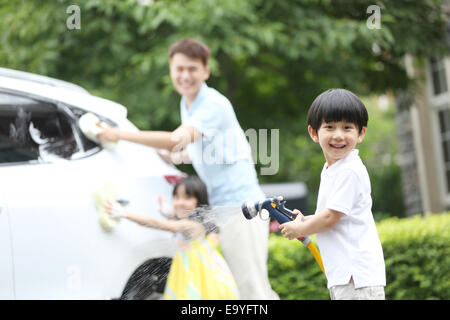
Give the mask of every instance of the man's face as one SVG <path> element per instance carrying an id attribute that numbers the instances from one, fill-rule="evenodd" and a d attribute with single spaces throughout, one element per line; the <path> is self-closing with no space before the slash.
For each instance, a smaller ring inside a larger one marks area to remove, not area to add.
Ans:
<path id="1" fill-rule="evenodd" d="M 187 98 L 191 102 L 194 100 L 201 88 L 202 83 L 208 79 L 210 72 L 209 67 L 204 65 L 200 59 L 193 59 L 181 53 L 175 53 L 170 60 L 170 75 L 175 88 L 179 94 Z"/>

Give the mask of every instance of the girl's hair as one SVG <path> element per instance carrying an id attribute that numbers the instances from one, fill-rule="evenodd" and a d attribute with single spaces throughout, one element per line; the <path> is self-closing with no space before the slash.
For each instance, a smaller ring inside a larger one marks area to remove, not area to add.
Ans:
<path id="1" fill-rule="evenodd" d="M 177 53 L 181 53 L 193 59 L 200 59 L 205 67 L 208 63 L 208 61 L 210 54 L 210 48 L 203 43 L 197 40 L 190 38 L 185 39 L 181 40 L 172 44 L 169 49 L 169 58 L 171 58 Z"/>
<path id="2" fill-rule="evenodd" d="M 206 185 L 196 176 L 189 176 L 182 179 L 175 184 L 173 191 L 173 196 L 175 196 L 177 190 L 181 185 L 185 185 L 185 191 L 187 195 L 194 196 L 198 201 L 198 206 L 209 206 L 208 195 Z"/>
<path id="3" fill-rule="evenodd" d="M 316 131 L 319 129 L 323 121 L 327 123 L 330 122 L 347 121 L 358 126 L 360 134 L 363 127 L 367 127 L 368 119 L 368 114 L 365 106 L 361 100 L 353 93 L 345 89 L 329 89 L 318 96 L 313 102 L 309 110 L 307 123 Z"/>

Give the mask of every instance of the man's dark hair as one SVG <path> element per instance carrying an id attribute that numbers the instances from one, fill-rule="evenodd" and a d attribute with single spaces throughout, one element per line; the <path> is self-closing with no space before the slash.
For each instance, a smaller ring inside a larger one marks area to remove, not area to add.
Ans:
<path id="1" fill-rule="evenodd" d="M 358 126 L 359 132 L 361 132 L 363 127 L 367 127 L 368 119 L 368 114 L 365 106 L 361 100 L 353 93 L 345 89 L 329 89 L 318 96 L 313 102 L 309 110 L 308 115 L 307 124 L 311 126 L 314 130 L 318 131 L 323 121 L 327 123 L 332 122 L 347 121 Z"/>
<path id="2" fill-rule="evenodd" d="M 205 66 L 207 65 L 210 54 L 210 48 L 203 43 L 197 40 L 191 38 L 187 38 L 176 42 L 170 46 L 169 51 L 169 58 L 171 58 L 177 53 L 181 53 L 191 58 L 196 59 L 200 59 Z"/>

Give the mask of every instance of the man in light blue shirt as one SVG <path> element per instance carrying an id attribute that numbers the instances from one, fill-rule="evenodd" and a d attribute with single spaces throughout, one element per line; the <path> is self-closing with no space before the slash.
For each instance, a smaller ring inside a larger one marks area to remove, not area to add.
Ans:
<path id="1" fill-rule="evenodd" d="M 243 131 L 238 122 L 231 104 L 227 98 L 214 89 L 207 86 L 205 82 L 209 77 L 210 73 L 208 62 L 210 51 L 206 45 L 193 39 L 184 39 L 172 45 L 169 50 L 170 64 L 170 75 L 175 88 L 182 97 L 180 105 L 182 123 L 174 132 L 154 131 L 126 132 L 113 128 L 106 128 L 97 136 L 101 142 L 125 140 L 169 151 L 168 153 L 159 152 L 165 160 L 177 164 L 191 162 L 198 175 L 205 183 L 208 189 L 210 204 L 219 211 L 220 242 L 222 251 L 237 283 L 241 299 L 278 299 L 277 295 L 271 288 L 268 278 L 267 268 L 268 238 L 269 233 L 268 222 L 258 219 L 246 220 L 240 210 L 240 205 L 247 200 L 258 201 L 265 197 L 259 186 L 251 154 L 251 149 Z"/>
<path id="2" fill-rule="evenodd" d="M 215 205 L 235 205 L 241 203 L 247 199 L 263 199 L 264 195 L 259 187 L 256 173 L 252 159 L 250 146 L 237 120 L 231 103 L 219 92 L 203 83 L 197 96 L 190 108 L 186 107 L 186 100 L 183 96 L 180 104 L 182 125 L 191 126 L 203 134 L 203 138 L 187 145 L 187 153 L 199 177 L 206 183 L 210 197 L 210 204 Z"/>

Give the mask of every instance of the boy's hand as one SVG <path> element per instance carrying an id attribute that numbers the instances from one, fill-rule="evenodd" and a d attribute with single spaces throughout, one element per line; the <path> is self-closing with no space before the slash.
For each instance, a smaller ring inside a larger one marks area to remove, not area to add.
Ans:
<path id="1" fill-rule="evenodd" d="M 284 236 L 290 240 L 300 237 L 304 236 L 302 233 L 301 227 L 303 223 L 304 217 L 302 213 L 298 210 L 296 209 L 292 211 L 296 214 L 296 216 L 295 220 L 281 224 L 279 227 L 283 236 Z"/>
<path id="2" fill-rule="evenodd" d="M 279 228 L 281 231 L 282 235 L 289 239 L 290 240 L 298 238 L 301 235 L 297 236 L 297 234 L 298 234 L 296 226 L 296 221 L 292 221 L 290 222 L 284 223 L 279 226 Z"/>
<path id="3" fill-rule="evenodd" d="M 299 220 L 304 221 L 304 217 L 305 218 L 303 214 L 297 209 L 294 209 L 293 212 L 296 217 L 295 219 L 301 219 Z"/>

